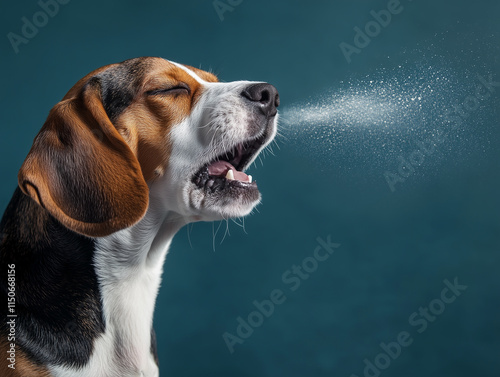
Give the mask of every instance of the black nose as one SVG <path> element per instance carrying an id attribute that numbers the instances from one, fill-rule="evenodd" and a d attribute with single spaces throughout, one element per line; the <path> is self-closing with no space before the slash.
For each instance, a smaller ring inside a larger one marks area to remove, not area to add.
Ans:
<path id="1" fill-rule="evenodd" d="M 272 85 L 265 83 L 261 83 L 257 84 L 253 84 L 247 87 L 241 94 L 244 97 L 255 104 L 263 113 L 267 117 L 272 117 L 276 115 L 280 100 L 279 99 L 279 95 L 277 89 Z"/>

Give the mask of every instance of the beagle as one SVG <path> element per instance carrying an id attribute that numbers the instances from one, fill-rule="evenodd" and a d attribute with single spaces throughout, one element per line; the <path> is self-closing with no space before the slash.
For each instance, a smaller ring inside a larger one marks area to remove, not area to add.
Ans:
<path id="1" fill-rule="evenodd" d="M 279 96 L 275 87 L 266 83 L 244 81 L 221 83 L 214 74 L 159 58 L 144 57 L 102 67 L 82 78 L 50 112 L 19 172 L 17 188 L 0 222 L 0 358 L 0 375 L 12 377 L 156 377 L 159 373 L 154 331 L 152 327 L 153 312 L 165 257 L 175 233 L 186 224 L 197 221 L 212 221 L 248 215 L 261 199 L 255 180 L 243 172 L 276 135 Z"/>

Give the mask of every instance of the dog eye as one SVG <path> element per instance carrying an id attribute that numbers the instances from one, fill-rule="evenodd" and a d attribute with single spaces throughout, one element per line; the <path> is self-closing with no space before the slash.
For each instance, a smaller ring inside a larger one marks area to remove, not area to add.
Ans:
<path id="1" fill-rule="evenodd" d="M 190 87 L 186 84 L 182 83 L 175 86 L 168 87 L 151 90 L 146 92 L 149 95 L 169 95 L 190 94 Z"/>

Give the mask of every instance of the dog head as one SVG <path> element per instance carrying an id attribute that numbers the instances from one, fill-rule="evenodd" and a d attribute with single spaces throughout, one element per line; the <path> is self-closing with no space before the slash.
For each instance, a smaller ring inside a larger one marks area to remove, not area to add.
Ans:
<path id="1" fill-rule="evenodd" d="M 277 89 L 266 83 L 242 81 L 226 83 L 219 82 L 213 74 L 158 58 L 138 58 L 98 69 L 80 80 L 51 111 L 19 173 L 19 184 L 24 193 L 30 196 L 67 227 L 77 232 L 90 236 L 104 236 L 133 225 L 143 217 L 151 201 L 166 211 L 173 211 L 187 221 L 214 220 L 247 215 L 261 199 L 255 180 L 244 172 L 263 148 L 270 143 L 276 133 L 279 99 Z"/>

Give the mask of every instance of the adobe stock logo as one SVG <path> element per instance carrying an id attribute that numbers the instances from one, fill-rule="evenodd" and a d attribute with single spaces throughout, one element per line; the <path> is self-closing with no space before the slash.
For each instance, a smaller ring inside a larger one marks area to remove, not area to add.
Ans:
<path id="1" fill-rule="evenodd" d="M 287 289 L 275 288 L 268 295 L 269 299 L 259 300 L 253 300 L 253 310 L 246 315 L 237 317 L 232 332 L 226 331 L 221 335 L 230 353 L 234 354 L 236 345 L 240 345 L 250 338 L 256 329 L 262 327 L 266 321 L 274 314 L 277 308 L 287 300 L 287 291 L 294 292 L 300 288 L 303 282 L 307 280 L 317 271 L 321 264 L 329 259 L 341 245 L 333 242 L 328 235 L 325 240 L 319 237 L 316 239 L 318 244 L 298 265 L 295 264 L 281 274 L 281 278 L 282 282 Z"/>
<path id="2" fill-rule="evenodd" d="M 364 48 L 368 47 L 372 40 L 378 36 L 391 22 L 394 16 L 399 14 L 404 11 L 404 6 L 402 5 L 400 0 L 389 0 L 386 7 L 388 9 L 383 9 L 379 11 L 371 10 L 370 13 L 372 20 L 368 21 L 362 29 L 358 26 L 354 27 L 355 34 L 353 40 L 353 45 L 345 42 L 340 43 L 339 47 L 345 58 L 348 63 L 351 63 L 353 54 L 360 54 Z M 414 0 L 406 0 L 411 2 Z"/>
<path id="3" fill-rule="evenodd" d="M 436 128 L 432 136 L 424 140 L 417 141 L 415 149 L 407 156 L 399 156 L 397 167 L 391 171 L 384 171 L 384 177 L 391 192 L 395 192 L 397 183 L 403 183 L 415 173 L 419 167 L 423 165 L 426 159 L 434 154 L 434 153 L 446 140 L 451 138 L 451 133 L 456 130 L 463 127 L 473 116 L 473 114 L 493 96 L 500 87 L 500 81 L 495 81 L 494 75 L 483 76 L 478 74 L 477 77 L 479 82 L 475 87 L 474 92 L 470 95 L 463 99 L 462 103 L 456 103 L 452 105 L 452 109 L 445 109 L 443 116 L 446 127 L 442 127 Z"/>
<path id="4" fill-rule="evenodd" d="M 244 1 L 242 0 L 214 0 L 212 4 L 214 8 L 218 15 L 221 22 L 224 21 L 225 17 L 224 18 L 224 13 L 229 12 L 233 12 L 237 6 L 238 6 Z"/>
<path id="5" fill-rule="evenodd" d="M 421 334 L 429 328 L 430 324 L 436 322 L 449 306 L 468 289 L 468 286 L 460 284 L 457 277 L 454 277 L 453 282 L 447 279 L 443 281 L 444 287 L 441 291 L 439 296 L 429 302 L 427 305 L 419 307 L 418 311 L 412 312 L 408 318 L 408 324 L 416 330 L 412 336 L 412 330 L 406 330 L 400 331 L 394 339 L 387 343 L 383 342 L 379 344 L 380 348 L 380 352 L 372 358 L 365 358 L 363 361 L 363 373 L 359 375 L 353 374 L 349 377 L 379 377 L 386 370 L 403 354 L 405 349 L 413 344 L 416 335 Z"/>
<path id="6" fill-rule="evenodd" d="M 71 0 L 39 0 L 37 4 L 41 9 L 33 14 L 30 20 L 24 16 L 21 19 L 22 23 L 21 30 L 21 35 L 11 32 L 6 35 L 15 53 L 19 54 L 19 46 L 23 44 L 27 44 L 38 34 L 40 29 L 46 26 L 51 18 L 55 17 L 59 13 L 60 5 L 67 5 Z"/>

